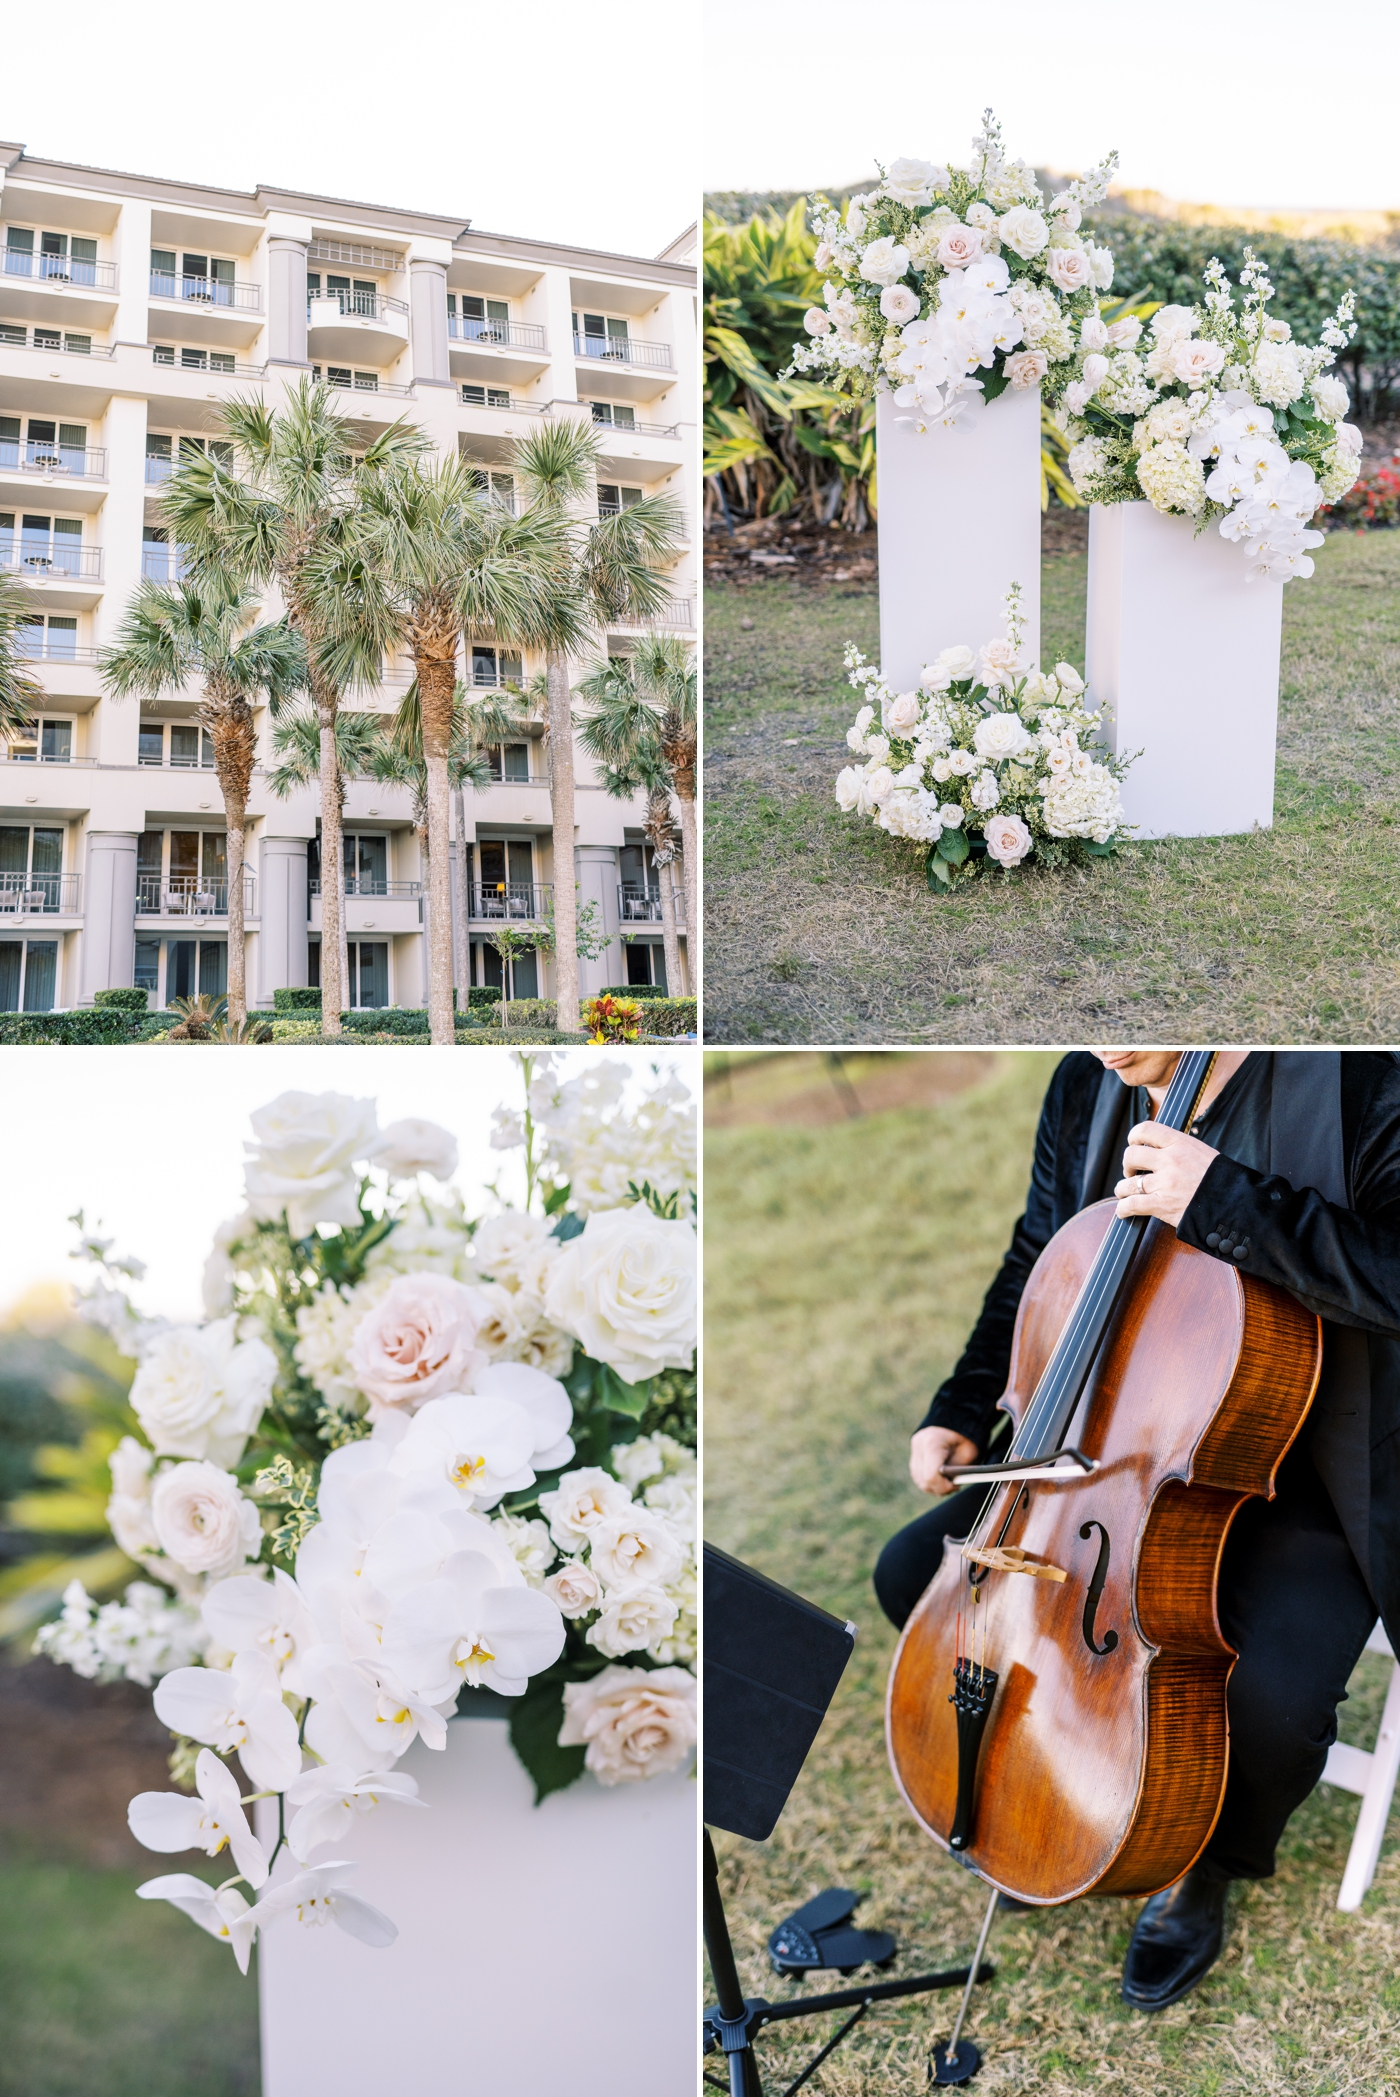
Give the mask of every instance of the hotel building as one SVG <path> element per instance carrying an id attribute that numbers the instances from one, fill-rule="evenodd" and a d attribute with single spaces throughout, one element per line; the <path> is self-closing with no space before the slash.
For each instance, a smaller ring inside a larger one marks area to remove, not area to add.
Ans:
<path id="1" fill-rule="evenodd" d="M 600 515 L 658 491 L 677 497 L 692 523 L 671 574 L 663 629 L 693 639 L 698 396 L 693 232 L 650 260 L 477 231 L 460 219 L 262 188 L 248 194 L 49 162 L 0 143 L 0 566 L 24 576 L 34 610 L 21 645 L 45 694 L 29 740 L 0 749 L 0 1011 L 81 1006 L 106 986 L 144 985 L 153 1004 L 227 984 L 227 897 L 223 805 L 192 688 L 140 703 L 105 698 L 98 664 L 141 578 L 177 579 L 183 556 L 160 525 L 160 489 L 182 457 L 217 443 L 219 409 L 233 396 L 258 396 L 271 408 L 307 374 L 324 380 L 366 444 L 399 417 L 420 426 L 440 455 L 457 449 L 499 501 L 515 503 L 509 445 L 543 416 L 588 417 L 603 437 L 595 495 Z M 350 1003 L 421 1006 L 427 997 L 422 871 L 407 791 L 348 779 L 344 815 Z M 471 983 L 501 982 L 493 925 L 529 934 L 556 882 L 542 729 L 492 754 L 493 785 L 465 793 L 464 836 Z M 246 884 L 249 1004 L 269 1008 L 277 987 L 319 982 L 318 784 L 279 799 L 269 788 L 271 725 L 262 708 L 249 819 Z M 683 927 L 680 864 L 657 870 L 642 832 L 643 805 L 608 797 L 577 748 L 574 880 L 610 945 L 580 967 L 581 989 L 664 981 L 659 881 L 672 880 Z M 476 688 L 529 679 L 543 663 L 482 644 L 463 651 L 462 677 Z M 390 715 L 412 679 L 410 664 L 387 662 L 380 688 L 346 703 Z M 550 991 L 549 958 L 530 950 L 514 962 L 516 995 Z M 633 647 L 638 629 L 617 626 L 571 672 Z"/>

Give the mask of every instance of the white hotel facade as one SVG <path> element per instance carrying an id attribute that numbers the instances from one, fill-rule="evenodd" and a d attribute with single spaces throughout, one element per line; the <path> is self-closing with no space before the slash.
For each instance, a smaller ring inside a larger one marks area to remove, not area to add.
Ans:
<path id="1" fill-rule="evenodd" d="M 691 523 L 671 576 L 666 630 L 694 639 L 698 387 L 693 236 L 648 260 L 475 231 L 458 219 L 260 188 L 252 195 L 49 162 L 0 143 L 0 566 L 24 575 L 34 610 L 24 647 L 45 697 L 31 739 L 0 751 L 0 1011 L 89 1005 L 100 988 L 142 984 L 153 1003 L 226 985 L 227 933 L 223 806 L 192 689 L 149 703 L 104 698 L 98 665 L 142 576 L 175 576 L 181 556 L 159 527 L 160 488 L 181 455 L 214 442 L 220 405 L 237 394 L 277 402 L 308 373 L 324 378 L 366 442 L 400 417 L 421 427 L 441 454 L 456 449 L 510 502 L 509 442 L 547 414 L 591 418 L 604 440 L 596 487 L 600 511 L 661 491 L 679 498 Z M 422 875 L 407 792 L 352 779 L 344 810 L 351 1001 L 359 1006 L 426 1002 Z M 501 981 L 490 930 L 505 917 L 526 934 L 555 883 L 544 743 L 535 735 L 494 755 L 497 782 L 464 796 L 471 982 Z M 270 1008 L 277 987 L 319 982 L 318 786 L 278 800 L 267 787 L 271 726 L 264 708 L 249 815 L 247 897 L 249 1003 Z M 680 867 L 657 870 L 642 835 L 642 806 L 608 797 L 577 749 L 574 877 L 612 943 L 580 967 L 581 987 L 664 981 L 658 881 L 670 878 L 683 925 Z M 480 646 L 463 654 L 463 678 L 480 687 L 529 676 L 543 664 Z M 408 664 L 389 662 L 380 689 L 346 702 L 390 714 L 411 680 Z M 551 988 L 543 954 L 515 961 L 516 995 Z M 630 649 L 637 630 L 617 627 L 573 671 Z"/>

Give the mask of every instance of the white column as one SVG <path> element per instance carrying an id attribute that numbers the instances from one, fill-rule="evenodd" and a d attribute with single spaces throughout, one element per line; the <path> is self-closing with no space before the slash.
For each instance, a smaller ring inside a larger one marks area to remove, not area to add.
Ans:
<path id="1" fill-rule="evenodd" d="M 611 936 L 611 944 L 597 957 L 579 959 L 579 984 L 581 997 L 594 996 L 610 982 L 621 982 L 626 980 L 625 952 L 618 936 L 620 928 L 617 890 L 619 877 L 617 856 L 612 846 L 580 845 L 575 848 L 576 874 L 580 915 L 589 901 L 596 902 L 602 930 Z"/>
<path id="2" fill-rule="evenodd" d="M 81 1003 L 91 1005 L 98 989 L 132 986 L 134 975 L 134 923 L 137 885 L 137 834 L 124 832 L 88 831 L 83 898 L 84 916 Z"/>
<path id="3" fill-rule="evenodd" d="M 550 268 L 545 272 L 542 282 L 533 288 L 522 314 L 529 321 L 542 321 L 545 327 L 547 347 L 551 360 L 546 389 L 550 398 L 556 402 L 577 400 L 578 396 L 572 336 L 572 307 L 569 275 L 563 268 Z"/>
<path id="4" fill-rule="evenodd" d="M 1196 538 L 1193 520 L 1163 515 L 1145 501 L 1091 509 L 1087 620 L 1088 701 L 1110 713 L 1105 734 L 1113 751 L 1140 751 L 1120 791 L 1127 815 L 1142 837 L 1236 834 L 1272 825 L 1283 584 L 1250 578 L 1243 548 L 1223 539 L 1213 525 Z"/>
<path id="5" fill-rule="evenodd" d="M 956 430 L 937 428 L 921 433 L 899 423 L 891 393 L 877 399 L 877 437 L 881 669 L 896 691 L 914 687 L 922 667 L 946 647 L 963 643 L 976 650 L 1003 631 L 1004 600 L 1011 583 L 1019 583 L 1024 624 L 1023 661 L 1039 658 L 1040 480 L 1040 400 L 1038 390 L 1009 390 L 974 409 L 970 423 Z"/>
<path id="6" fill-rule="evenodd" d="M 307 240 L 277 233 L 268 237 L 268 303 L 267 362 L 276 365 L 306 366 L 307 362 Z"/>
<path id="7" fill-rule="evenodd" d="M 446 269 L 442 261 L 426 258 L 411 258 L 409 263 L 413 382 L 415 386 L 452 387 L 447 328 Z"/>
<path id="8" fill-rule="evenodd" d="M 115 394 L 110 396 L 98 439 L 107 452 L 108 493 L 94 521 L 91 536 L 103 551 L 103 592 L 91 621 L 91 640 L 97 647 L 112 643 L 141 580 L 142 530 L 145 511 L 145 444 L 148 416 L 146 399 Z M 105 700 L 94 714 L 90 750 L 102 763 L 136 766 L 140 705 L 135 697 L 121 702 Z"/>
<path id="9" fill-rule="evenodd" d="M 308 840 L 294 837 L 264 837 L 261 848 L 261 871 L 258 896 L 260 927 L 258 966 L 258 1004 L 271 1009 L 275 988 L 306 985 L 308 978 L 307 876 Z"/>
<path id="10" fill-rule="evenodd" d="M 117 269 L 118 302 L 113 338 L 119 343 L 146 346 L 149 333 L 149 292 L 152 206 L 148 200 L 132 197 L 123 201 L 113 239 L 113 256 Z"/>

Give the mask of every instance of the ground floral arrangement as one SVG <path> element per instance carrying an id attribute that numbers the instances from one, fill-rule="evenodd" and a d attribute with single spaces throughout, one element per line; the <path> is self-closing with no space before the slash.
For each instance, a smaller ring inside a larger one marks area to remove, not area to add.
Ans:
<path id="1" fill-rule="evenodd" d="M 154 1683 L 154 1710 L 176 1737 L 171 1792 L 141 1794 L 129 1806 L 131 1832 L 151 1850 L 229 1852 L 235 1873 L 217 1887 L 184 1872 L 147 1881 L 139 1896 L 170 1901 L 231 1947 L 245 1972 L 257 1932 L 283 1914 L 335 1923 L 372 1946 L 393 1942 L 396 1925 L 349 1889 L 350 1861 L 312 1861 L 376 1803 L 419 1807 L 416 1782 L 393 1766 L 415 1739 L 441 1750 L 461 1696 L 509 1715 L 512 1740 L 541 1797 L 590 1770 L 604 1785 L 642 1781 L 684 1766 L 696 1741 L 695 1107 L 681 1084 L 660 1079 L 629 1105 L 627 1071 L 611 1061 L 564 1081 L 550 1054 L 520 1054 L 524 1108 L 498 1110 L 493 1146 L 523 1156 L 527 1199 L 471 1217 L 453 1189 L 457 1144 L 447 1131 L 417 1119 L 379 1129 L 373 1101 L 288 1092 L 253 1116 L 244 1213 L 220 1230 L 205 1273 L 206 1321 L 194 1327 L 141 1319 L 126 1288 L 144 1270 L 92 1236 L 83 1245 L 99 1269 L 82 1307 L 138 1362 L 130 1400 L 142 1430 L 114 1451 L 108 1519 L 116 1542 L 150 1577 L 100 1607 L 74 1582 L 36 1646 L 87 1677 Z M 269 1856 L 247 1813 L 259 1798 L 277 1801 L 277 1836 Z M 300 1869 L 273 1888 L 268 1879 L 284 1844 Z"/>
<path id="2" fill-rule="evenodd" d="M 1006 632 L 976 653 L 968 646 L 949 647 L 922 670 L 919 690 L 896 694 L 853 645 L 845 653 L 850 682 L 864 700 L 847 735 L 848 747 L 867 762 L 844 768 L 836 780 L 835 797 L 842 810 L 867 816 L 892 836 L 925 847 L 929 887 L 945 892 L 995 865 L 1009 871 L 1033 857 L 1048 868 L 1111 853 L 1127 833 L 1117 787 L 1133 759 L 1110 756 L 1097 742 L 1102 717 L 1084 706 L 1085 682 L 1067 662 L 1048 673 L 1021 665 L 1022 626 L 1017 584 L 1006 599 Z"/>
<path id="3" fill-rule="evenodd" d="M 903 419 L 922 431 L 935 426 L 968 427 L 977 401 L 1072 374 L 1077 322 L 1099 315 L 1098 293 L 1112 284 L 1113 255 L 1080 234 L 1082 213 L 1105 196 L 1117 155 L 1045 202 L 1030 167 L 1005 155 L 999 129 L 988 110 L 968 168 L 957 169 L 906 156 L 892 162 L 873 192 L 850 199 L 844 219 L 821 198 L 812 202 L 816 270 L 827 272 L 823 307 L 808 309 L 804 323 L 812 341 L 796 346 L 790 371 L 818 374 L 830 384 L 864 394 L 892 389 Z"/>
<path id="4" fill-rule="evenodd" d="M 1208 264 L 1201 306 L 1161 306 L 1151 315 L 1144 349 L 1142 323 L 1130 316 L 1108 328 L 1096 314 L 1082 319 L 1073 363 L 1058 367 L 1051 382 L 1058 424 L 1071 446 L 1067 464 L 1076 489 L 1089 502 L 1110 504 L 1146 498 L 1158 511 L 1210 523 L 1243 548 L 1252 578 L 1303 579 L 1314 573 L 1309 549 L 1322 543 L 1323 533 L 1306 528 L 1320 506 L 1340 501 L 1356 482 L 1363 442 L 1360 430 L 1344 421 L 1349 404 L 1346 385 L 1326 370 L 1355 332 L 1353 295 L 1347 293 L 1312 348 L 1292 340 L 1289 324 L 1266 313 L 1274 287 L 1248 247 L 1239 274 L 1240 303 L 1219 260 Z"/>

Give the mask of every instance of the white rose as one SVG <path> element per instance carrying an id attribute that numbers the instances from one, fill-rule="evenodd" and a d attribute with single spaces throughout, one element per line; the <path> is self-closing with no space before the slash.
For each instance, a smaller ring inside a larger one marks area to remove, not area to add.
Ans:
<path id="1" fill-rule="evenodd" d="M 881 314 L 896 324 L 904 324 L 919 314 L 919 298 L 904 284 L 892 284 L 883 290 L 879 301 Z"/>
<path id="2" fill-rule="evenodd" d="M 1109 330 L 1099 315 L 1093 314 L 1084 319 L 1080 328 L 1080 347 L 1086 351 L 1101 351 L 1109 346 L 1111 340 Z"/>
<path id="3" fill-rule="evenodd" d="M 553 1600 L 563 1616 L 571 1620 L 582 1616 L 599 1607 L 603 1598 L 601 1584 L 591 1569 L 580 1561 L 573 1560 L 543 1582 L 544 1592 Z"/>
<path id="4" fill-rule="evenodd" d="M 1195 316 L 1192 309 L 1174 305 L 1162 306 L 1152 317 L 1151 330 L 1158 344 L 1171 344 L 1190 335 L 1195 325 Z"/>
<path id="5" fill-rule="evenodd" d="M 540 1511 L 549 1522 L 551 1536 L 562 1551 L 574 1556 L 586 1548 L 594 1530 L 605 1517 L 621 1513 L 632 1505 L 627 1488 L 604 1469 L 589 1466 L 564 1474 L 557 1487 L 539 1496 Z"/>
<path id="6" fill-rule="evenodd" d="M 943 828 L 960 828 L 963 821 L 963 811 L 959 803 L 948 802 L 939 806 L 938 813 Z"/>
<path id="7" fill-rule="evenodd" d="M 1077 696 L 1085 690 L 1084 680 L 1071 664 L 1062 661 L 1056 664 L 1054 673 L 1062 692 L 1072 696 Z"/>
<path id="8" fill-rule="evenodd" d="M 980 228 L 955 223 L 949 227 L 940 240 L 936 257 L 945 270 L 961 270 L 978 260 L 984 252 L 982 234 Z"/>
<path id="9" fill-rule="evenodd" d="M 1318 414 L 1326 420 L 1336 422 L 1346 415 L 1349 404 L 1349 396 L 1345 384 L 1335 377 L 1320 375 L 1312 380 L 1310 387 L 1312 402 Z"/>
<path id="10" fill-rule="evenodd" d="M 1029 259 L 1042 252 L 1049 238 L 1049 229 L 1044 216 L 1038 211 L 1025 205 L 1017 205 L 1002 216 L 997 225 L 1001 241 L 1024 259 Z"/>
<path id="11" fill-rule="evenodd" d="M 139 1561 L 143 1555 L 159 1548 L 159 1541 L 152 1522 L 150 1501 L 153 1452 L 135 1441 L 132 1436 L 123 1436 L 109 1458 L 113 1489 L 106 1508 L 106 1519 L 120 1550 Z"/>
<path id="12" fill-rule="evenodd" d="M 589 1531 L 589 1563 L 607 1590 L 637 1586 L 664 1586 L 678 1575 L 686 1557 L 681 1540 L 664 1516 L 634 1503 L 601 1514 Z"/>
<path id="13" fill-rule="evenodd" d="M 803 325 L 806 332 L 815 337 L 829 332 L 832 326 L 832 322 L 827 312 L 819 308 L 811 307 L 806 310 L 803 317 Z"/>
<path id="14" fill-rule="evenodd" d="M 928 203 L 934 191 L 946 187 L 949 178 L 947 168 L 911 156 L 899 156 L 891 163 L 885 177 L 883 187 L 886 195 L 911 207 Z"/>
<path id="15" fill-rule="evenodd" d="M 885 236 L 870 243 L 861 257 L 860 274 L 865 280 L 884 286 L 894 284 L 903 276 L 909 265 L 909 251 L 890 236 Z"/>
<path id="16" fill-rule="evenodd" d="M 1024 350 L 1007 357 L 1004 362 L 1005 374 L 1012 388 L 1018 390 L 1025 390 L 1038 384 L 1048 371 L 1048 358 L 1042 350 Z"/>
<path id="17" fill-rule="evenodd" d="M 1360 457 L 1364 446 L 1364 436 L 1358 427 L 1347 423 L 1339 423 L 1335 431 L 1337 451 L 1351 455 L 1354 460 Z"/>
<path id="18" fill-rule="evenodd" d="M 208 1459 L 225 1466 L 237 1463 L 270 1397 L 277 1366 L 273 1352 L 262 1340 L 237 1341 L 235 1319 L 231 1316 L 202 1327 L 178 1326 L 163 1331 L 146 1349 L 131 1388 L 130 1402 L 156 1454 Z"/>
<path id="19" fill-rule="evenodd" d="M 864 775 L 860 769 L 848 766 L 842 769 L 836 778 L 834 790 L 838 807 L 844 812 L 851 812 L 857 808 L 860 801 Z"/>
<path id="20" fill-rule="evenodd" d="M 689 1368 L 696 1341 L 696 1239 L 689 1222 L 661 1219 L 644 1202 L 631 1207 L 589 1214 L 583 1231 L 564 1246 L 548 1282 L 544 1306 L 551 1321 L 576 1337 L 590 1356 L 609 1365 L 624 1382 L 636 1383 L 667 1367 Z"/>
<path id="21" fill-rule="evenodd" d="M 954 749 L 948 759 L 949 773 L 961 776 L 969 776 L 978 769 L 979 760 L 975 752 L 964 749 Z"/>
<path id="22" fill-rule="evenodd" d="M 1111 250 L 1106 247 L 1090 244 L 1087 251 L 1095 287 L 1100 290 L 1107 290 L 1112 286 L 1114 271 L 1114 258 Z"/>
<path id="23" fill-rule="evenodd" d="M 373 1161 L 394 1178 L 412 1178 L 422 1171 L 438 1181 L 448 1181 L 458 1166 L 458 1147 L 456 1139 L 450 1132 L 427 1120 L 411 1117 L 393 1123 L 383 1131 Z"/>
<path id="24" fill-rule="evenodd" d="M 1051 248 L 1046 255 L 1046 268 L 1052 280 L 1060 290 L 1068 294 L 1084 289 L 1093 282 L 1093 274 L 1090 258 L 1083 250 L 1062 248 Z"/>
<path id="25" fill-rule="evenodd" d="M 441 1274 L 421 1273 L 399 1277 L 357 1326 L 349 1350 L 349 1364 L 358 1386 L 370 1399 L 369 1417 L 377 1420 L 398 1409 L 410 1412 L 432 1399 L 463 1390 L 488 1358 L 476 1344 L 484 1313 L 483 1294 Z"/>
<path id="26" fill-rule="evenodd" d="M 152 1522 L 162 1550 L 178 1565 L 190 1573 L 222 1577 L 239 1571 L 246 1560 L 258 1557 L 262 1536 L 257 1507 L 241 1495 L 230 1473 L 206 1461 L 190 1461 L 166 1469 L 156 1478 L 151 1501 Z"/>
<path id="27" fill-rule="evenodd" d="M 1006 814 L 990 818 L 984 827 L 984 836 L 989 855 L 1004 866 L 1015 866 L 1026 857 L 1032 847 L 1032 835 L 1022 819 L 1014 815 Z"/>
<path id="28" fill-rule="evenodd" d="M 888 757 L 890 747 L 888 737 L 878 733 L 867 737 L 865 745 L 866 753 L 878 764 L 883 764 Z"/>
<path id="29" fill-rule="evenodd" d="M 608 1598 L 599 1617 L 586 1634 L 586 1641 L 611 1659 L 661 1643 L 674 1624 L 679 1613 L 678 1605 L 659 1586 L 645 1585 Z"/>
<path id="30" fill-rule="evenodd" d="M 544 1283 L 561 1247 L 549 1220 L 513 1208 L 481 1220 L 472 1239 L 472 1261 L 481 1274 L 511 1289 L 523 1288 L 542 1295 Z"/>
<path id="31" fill-rule="evenodd" d="M 921 703 L 917 694 L 911 692 L 898 695 L 889 702 L 885 709 L 885 725 L 895 734 L 904 737 L 916 726 L 920 716 Z"/>
<path id="32" fill-rule="evenodd" d="M 1006 638 L 997 638 L 987 643 L 981 650 L 979 659 L 983 683 L 990 687 L 1005 685 L 1014 680 L 1018 663 L 1018 652 L 1012 641 Z"/>
<path id="33" fill-rule="evenodd" d="M 936 659 L 936 667 L 945 672 L 951 682 L 964 681 L 972 675 L 976 658 L 972 649 L 964 645 L 955 645 L 944 649 Z"/>
<path id="34" fill-rule="evenodd" d="M 977 725 L 973 739 L 976 750 L 984 758 L 992 762 L 998 762 L 1016 755 L 1032 741 L 1018 715 L 1008 712 L 998 712 L 985 717 Z"/>
<path id="35" fill-rule="evenodd" d="M 1077 415 L 1082 414 L 1092 397 L 1094 388 L 1083 380 L 1072 382 L 1065 390 L 1065 403 L 1071 414 Z M 1085 442 L 1095 442 L 1098 440 L 1089 439 Z"/>
<path id="36" fill-rule="evenodd" d="M 830 243 L 823 240 L 815 249 L 813 257 L 813 267 L 819 273 L 825 272 L 831 265 L 834 252 Z"/>
<path id="37" fill-rule="evenodd" d="M 273 1221 L 285 1214 L 293 1238 L 307 1237 L 320 1221 L 352 1227 L 360 1222 L 354 1161 L 371 1158 L 378 1142 L 374 1102 L 339 1095 L 287 1092 L 251 1116 L 255 1142 L 246 1145 L 245 1187 L 254 1216 Z"/>
<path id="38" fill-rule="evenodd" d="M 1225 361 L 1225 352 L 1221 344 L 1197 338 L 1185 338 L 1176 342 L 1172 349 L 1170 362 L 1173 375 L 1193 389 L 1203 386 L 1222 369 Z"/>
<path id="39" fill-rule="evenodd" d="M 1082 374 L 1084 382 L 1096 391 L 1110 371 L 1109 360 L 1101 354 L 1092 353 L 1083 360 Z"/>
<path id="40" fill-rule="evenodd" d="M 1142 322 L 1134 316 L 1120 320 L 1110 325 L 1106 330 L 1108 345 L 1116 350 L 1132 350 L 1142 334 Z"/>
<path id="41" fill-rule="evenodd" d="M 684 1668 L 672 1667 L 647 1670 L 611 1665 L 588 1682 L 565 1684 L 565 1718 L 559 1737 L 560 1745 L 586 1745 L 585 1767 L 604 1785 L 642 1780 L 678 1769 L 697 1741 L 697 1682 Z"/>

